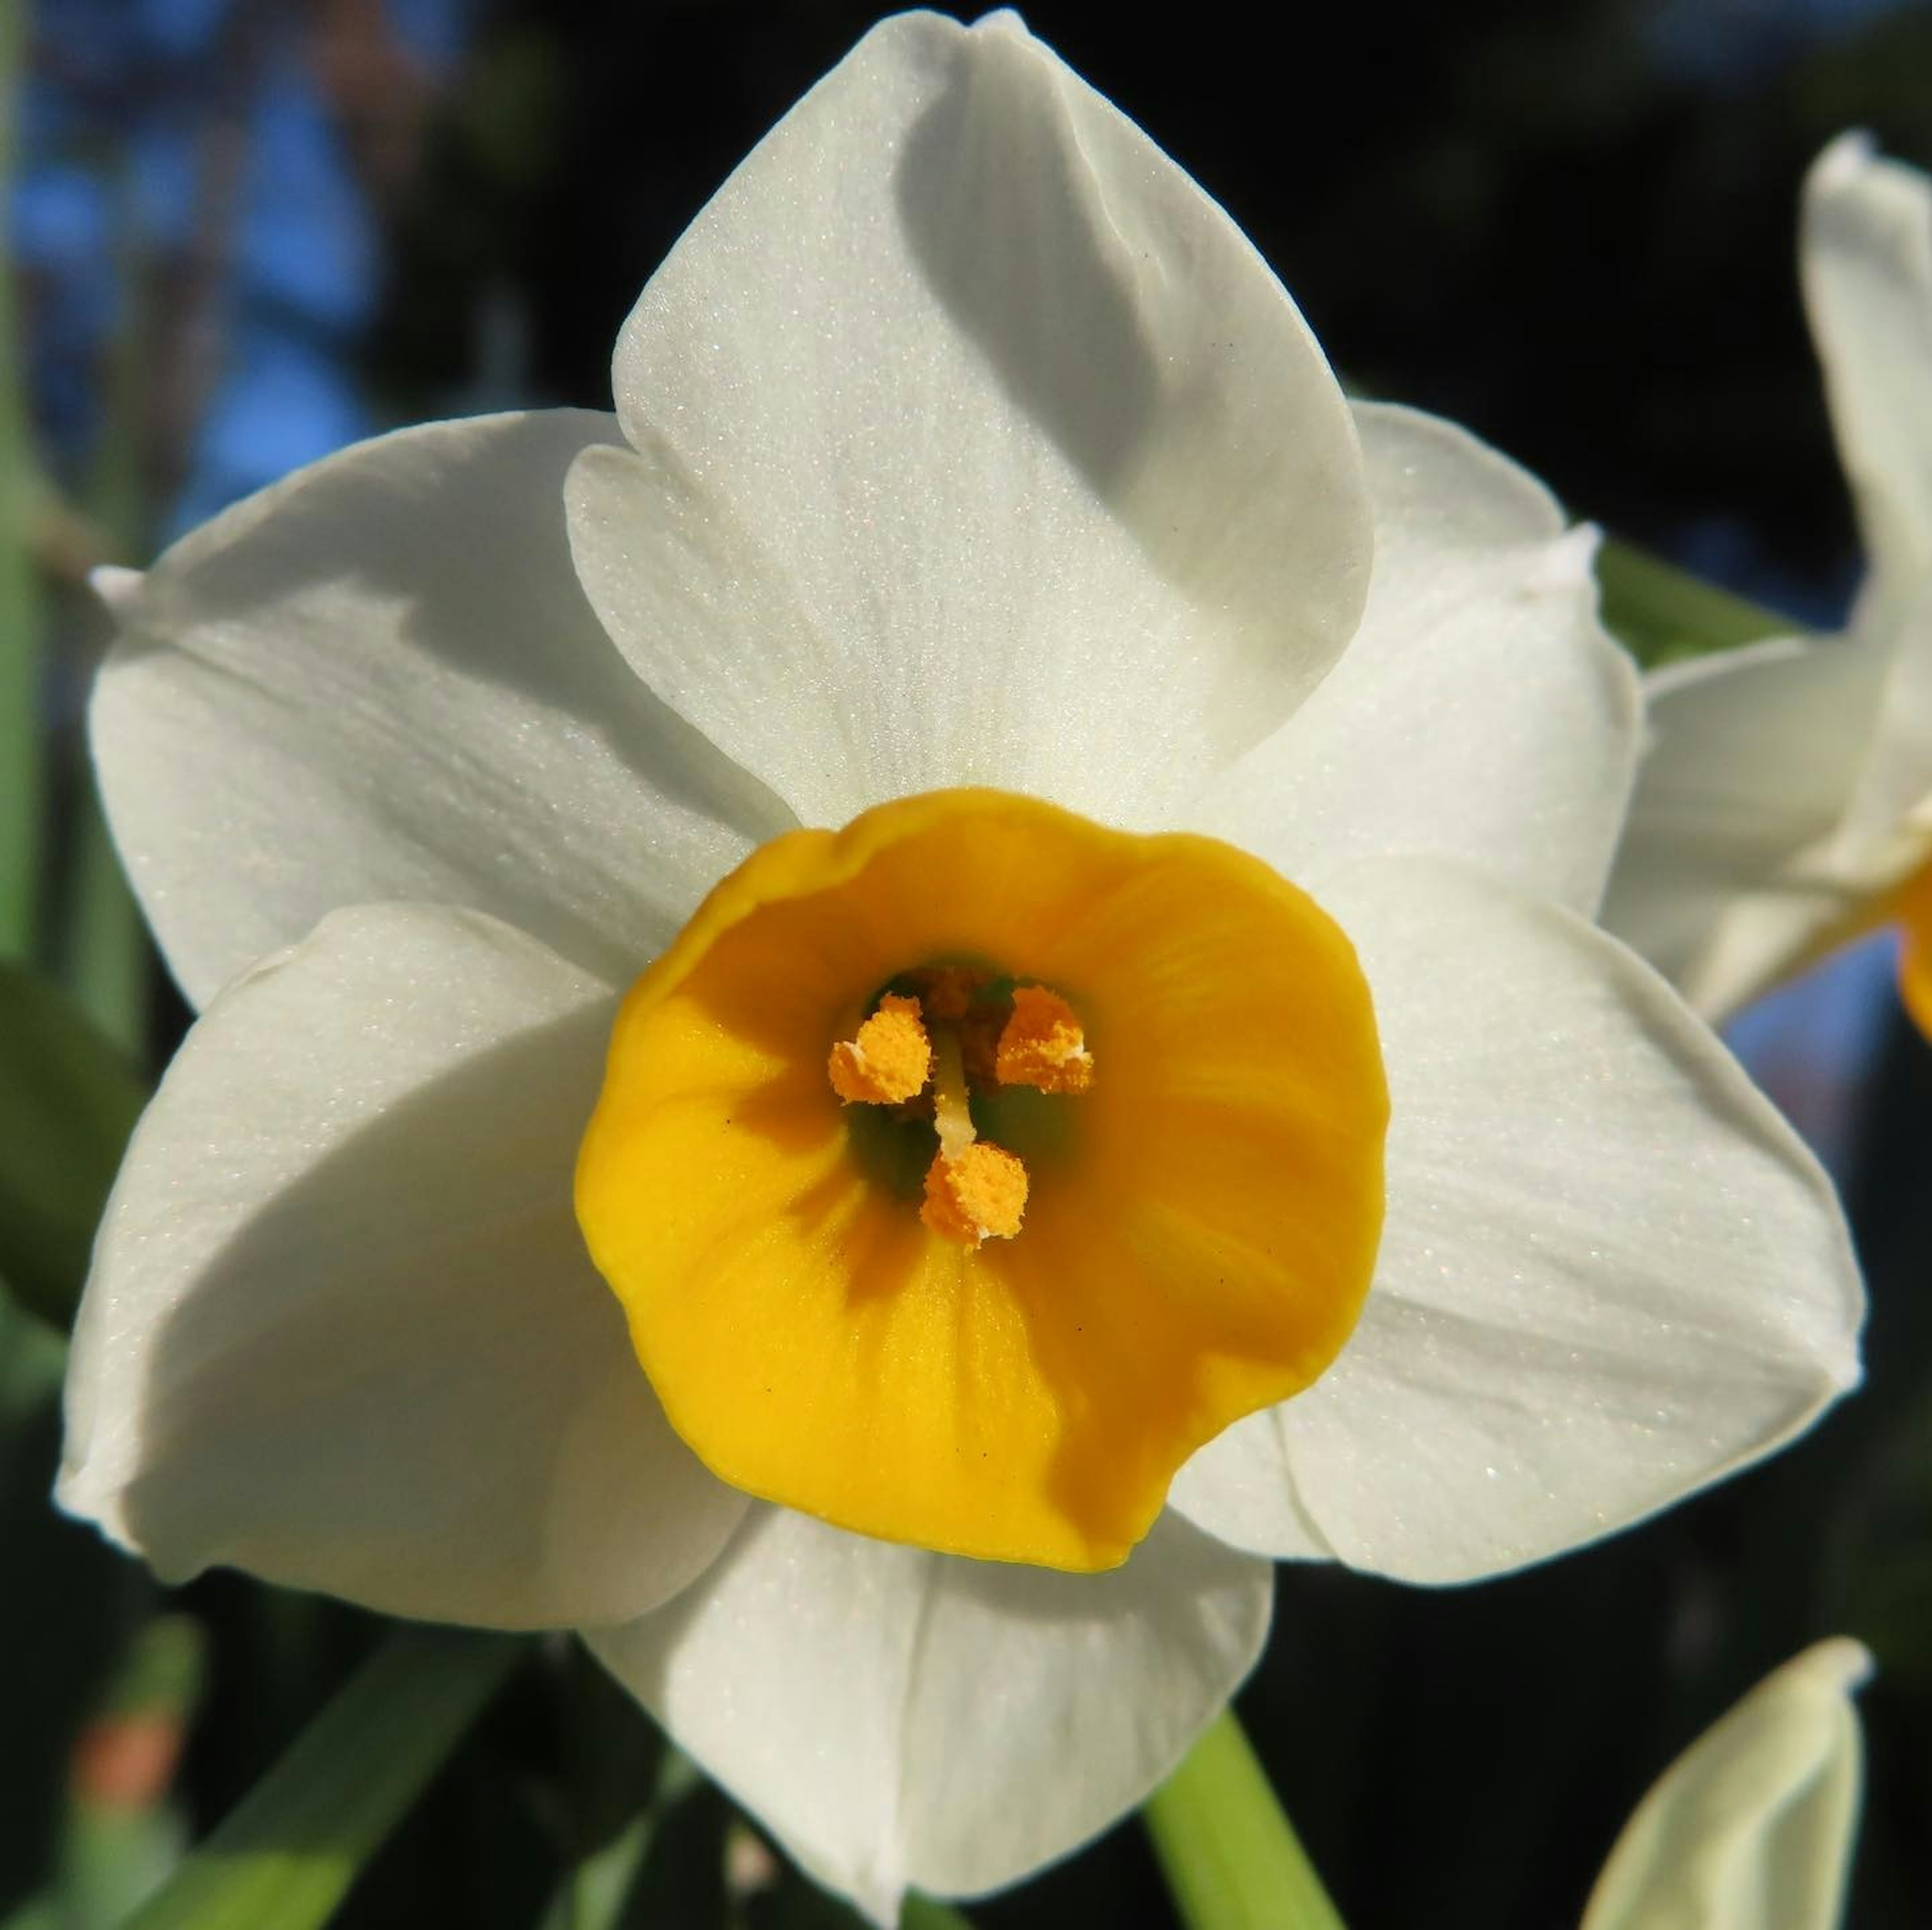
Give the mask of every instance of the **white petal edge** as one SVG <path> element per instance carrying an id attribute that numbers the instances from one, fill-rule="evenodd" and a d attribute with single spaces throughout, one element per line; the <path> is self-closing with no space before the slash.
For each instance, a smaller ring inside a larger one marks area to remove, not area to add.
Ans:
<path id="1" fill-rule="evenodd" d="M 101 586 L 121 634 L 97 683 L 91 718 L 94 755 L 117 845 L 171 967 L 196 1004 L 263 954 L 298 941 L 324 913 L 346 904 L 401 899 L 467 904 L 504 918 L 614 984 L 626 982 L 748 847 L 791 820 L 640 685 L 606 637 L 578 589 L 565 541 L 562 483 L 572 459 L 585 447 L 619 439 L 612 418 L 566 411 L 471 419 L 399 432 L 334 455 L 235 507 L 174 545 L 143 577 L 122 572 Z"/>
<path id="2" fill-rule="evenodd" d="M 100 564 L 88 572 L 88 585 L 112 616 L 122 616 L 132 610 L 137 600 L 144 578 L 144 571 L 119 565 Z"/>
<path id="3" fill-rule="evenodd" d="M 1932 181 L 1918 170 L 1877 156 L 1868 137 L 1854 133 L 1833 142 L 1814 165 L 1804 184 L 1799 256 L 1807 308 L 1823 370 L 1841 461 L 1858 502 L 1866 545 L 1876 575 L 1910 595 L 1932 575 Z"/>
<path id="4" fill-rule="evenodd" d="M 1370 531 L 1350 412 L 1299 313 L 1245 238 L 1186 175 L 1006 13 L 970 28 L 917 13 L 885 21 L 801 102 L 719 190 L 645 289 L 619 341 L 614 374 L 619 413 L 636 453 L 590 450 L 572 476 L 572 541 L 590 597 L 645 681 L 809 822 L 838 824 L 881 798 L 977 782 L 1030 792 L 1116 822 L 1154 823 L 1191 778 L 1256 741 L 1320 681 L 1354 629 L 1365 591 Z"/>
<path id="5" fill-rule="evenodd" d="M 771 1830 L 809 1872 L 889 1926 L 908 1885 L 940 1896 L 976 1895 L 1010 1884 L 1071 1851 L 1138 1803 L 1173 1767 L 1250 1670 L 1264 1642 L 1271 1599 L 1272 1571 L 1165 1515 L 1123 1568 L 1093 1576 L 965 1560 L 856 1536 L 787 1510 L 756 1508 L 717 1565 L 680 1599 L 625 1629 L 585 1632 L 593 1652 L 701 1764 Z"/>
<path id="6" fill-rule="evenodd" d="M 1832 856 L 1838 826 L 1856 782 L 1886 667 L 1885 646 L 1870 632 L 1819 640 L 1778 637 L 1665 669 L 1646 679 L 1650 738 L 1602 915 L 1605 926 L 1640 952 L 1709 1017 L 1724 1017 L 1790 970 L 1820 936 L 1855 912 L 1864 883 L 1849 878 Z"/>
<path id="7" fill-rule="evenodd" d="M 1862 604 L 1853 632 L 1860 636 L 1882 619 L 1891 622 L 1882 645 L 1889 661 L 1886 683 L 1860 772 L 1829 856 L 1834 868 L 1850 880 L 1859 880 L 1917 867 L 1932 847 L 1932 574 L 1928 574 L 1915 598 L 1892 616 L 1868 600 Z"/>
<path id="8" fill-rule="evenodd" d="M 674 1437 L 629 1349 L 620 1308 L 584 1256 L 571 1205 L 575 1146 L 596 1092 L 614 998 L 604 987 L 525 937 L 480 915 L 400 906 L 347 910 L 224 992 L 191 1032 L 138 1127 L 107 1208 L 72 1342 L 59 1500 L 176 1581 L 218 1563 L 399 1614 L 506 1628 L 621 1620 L 663 1600 L 703 1570 L 745 1508 Z"/>
<path id="9" fill-rule="evenodd" d="M 1818 1164 L 1710 1032 L 1634 954 L 1558 906 L 1522 898 L 1472 872 L 1424 860 L 1390 860 L 1336 874 L 1322 901 L 1354 943 L 1374 997 L 1391 1092 L 1387 1215 L 1376 1277 L 1360 1326 L 1334 1368 L 1306 1393 L 1250 1421 L 1224 1482 L 1210 1443 L 1174 1500 L 1199 1525 L 1262 1552 L 1305 1553 L 1308 1523 L 1347 1564 L 1409 1581 L 1450 1584 L 1511 1570 L 1622 1529 L 1776 1448 L 1855 1383 L 1864 1295 L 1836 1197 Z M 1258 1483 L 1262 1431 L 1272 1430 L 1280 1476 L 1275 1533 L 1255 1533 L 1268 1494 Z"/>
<path id="10" fill-rule="evenodd" d="M 1862 1737 L 1852 1692 L 1870 1677 L 1872 1659 L 1857 1641 L 1839 1637 L 1820 1642 L 1772 1674 L 1693 1743 L 1644 1797 L 1619 1836 L 1590 1896 L 1581 1930 L 1836 1930 L 1841 1921 L 1863 1776 Z"/>
<path id="11" fill-rule="evenodd" d="M 1300 881 L 1364 857 L 1408 853 L 1459 859 L 1588 912 L 1597 906 L 1630 790 L 1637 749 L 1639 702 L 1634 667 L 1598 621 L 1592 529 L 1568 527 L 1561 508 L 1534 477 L 1455 425 L 1404 408 L 1355 404 L 1375 526 L 1374 562 L 1366 606 L 1359 629 L 1336 668 L 1289 721 L 1214 784 L 1189 823 L 1254 851 Z"/>
<path id="12" fill-rule="evenodd" d="M 1870 569 L 1853 616 L 1852 632 L 1882 667 L 1882 685 L 1868 718 L 1860 769 L 1850 790 L 1830 857 L 1841 871 L 1866 875 L 1922 860 L 1932 841 L 1932 180 L 1917 170 L 1878 157 L 1865 136 L 1848 134 L 1826 149 L 1807 177 L 1800 253 L 1807 304 L 1824 371 L 1842 461 L 1857 503 Z"/>

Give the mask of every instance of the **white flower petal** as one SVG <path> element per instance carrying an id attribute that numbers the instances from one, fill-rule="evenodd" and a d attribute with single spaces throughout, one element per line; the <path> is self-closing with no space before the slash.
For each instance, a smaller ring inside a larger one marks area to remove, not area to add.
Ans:
<path id="1" fill-rule="evenodd" d="M 807 1869 L 888 1924 L 908 1885 L 944 1895 L 974 1894 L 1008 1884 L 1070 1851 L 1140 1802 L 1172 1767 L 1252 1666 L 1266 1635 L 1271 1572 L 1165 1515 L 1124 1568 L 1082 1576 L 948 1557 L 849 1534 L 786 1509 L 756 1509 L 717 1565 L 681 1598 L 623 1629 L 586 1632 L 591 1647 L 694 1758 L 772 1829 Z"/>
<path id="2" fill-rule="evenodd" d="M 1830 855 L 1834 868 L 1850 881 L 1912 868 L 1924 862 L 1932 835 L 1932 574 L 1928 574 L 1914 599 L 1903 604 L 1882 640 L 1888 664 L 1876 723 L 1872 726 L 1863 761 Z M 1868 601 L 1862 607 L 1853 635 L 1864 637 L 1875 621 Z M 1932 334 L 1932 307 L 1924 321 Z"/>
<path id="3" fill-rule="evenodd" d="M 1619 1836 L 1592 1893 L 1582 1930 L 1836 1930 L 1840 1921 L 1862 1783 L 1862 1739 L 1851 1692 L 1870 1674 L 1870 1657 L 1858 1642 L 1841 1637 L 1820 1642 L 1773 1674 L 1690 1746 L 1646 1796 Z"/>
<path id="4" fill-rule="evenodd" d="M 1808 310 L 1824 370 L 1840 458 L 1856 500 L 1870 568 L 1853 626 L 1883 664 L 1883 688 L 1873 714 L 1862 717 L 1866 736 L 1862 766 L 1846 792 L 1834 858 L 1854 871 L 1908 818 L 1924 814 L 1932 796 L 1932 180 L 1916 169 L 1877 157 L 1865 136 L 1849 134 L 1826 150 L 1807 178 L 1800 252 Z"/>
<path id="5" fill-rule="evenodd" d="M 1820 933 L 1849 915 L 1856 899 L 1829 856 L 1828 844 L 1853 783 L 1886 667 L 1886 653 L 1871 632 L 1813 642 L 1780 637 L 1667 668 L 1647 679 L 1651 737 L 1602 914 L 1605 927 L 1634 946 L 1710 1017 L 1722 1017 L 1776 981 Z"/>
<path id="6" fill-rule="evenodd" d="M 1714 1038 L 1631 953 L 1558 907 L 1520 899 L 1477 874 L 1424 860 L 1365 864 L 1328 881 L 1322 901 L 1355 943 L 1376 1000 L 1391 1093 L 1386 1221 L 1376 1279 L 1360 1326 L 1334 1367 L 1306 1394 L 1273 1410 L 1285 1477 L 1276 1534 L 1254 1535 L 1255 1482 L 1223 1502 L 1211 1472 L 1183 1497 L 1197 1523 L 1264 1551 L 1304 1551 L 1304 1513 L 1346 1563 L 1414 1581 L 1459 1581 L 1519 1566 L 1624 1527 L 1788 1440 L 1854 1381 L 1863 1292 L 1835 1198 L 1816 1162 Z"/>
<path id="7" fill-rule="evenodd" d="M 1300 1503 L 1280 1422 L 1274 1410 L 1262 1410 L 1233 1423 L 1195 1453 L 1178 1473 L 1168 1494 L 1168 1506 L 1234 1547 L 1256 1551 L 1281 1559 L 1334 1560 L 1337 1551 Z"/>
<path id="8" fill-rule="evenodd" d="M 1254 742 L 1316 684 L 1348 640 L 1364 597 L 1370 535 L 1352 419 L 1318 349 L 1288 298 L 1227 217 L 1132 126 L 1004 13 L 969 29 L 918 13 L 886 21 L 792 112 L 722 189 L 646 287 L 620 339 L 614 371 L 619 412 L 638 455 L 593 450 L 572 475 L 572 544 L 590 598 L 646 682 L 809 821 L 838 823 L 880 799 L 959 783 L 997 783 L 1112 818 L 1144 819 L 1202 768 Z"/>
<path id="9" fill-rule="evenodd" d="M 1599 898 L 1630 786 L 1639 724 L 1636 676 L 1629 660 L 1598 623 L 1592 531 L 1567 529 L 1562 511 L 1534 478 L 1454 425 L 1405 409 L 1356 405 L 1376 532 L 1372 577 L 1361 627 L 1336 668 L 1291 719 L 1216 784 L 1190 822 L 1252 850 L 1303 883 L 1359 858 L 1406 852 L 1460 858 L 1587 912 Z"/>
<path id="10" fill-rule="evenodd" d="M 301 948 L 265 963 L 220 996 L 189 1037 L 138 1129 L 108 1208 L 73 1342 L 61 1500 L 175 1578 L 228 1563 L 278 1583 L 322 1589 L 389 1612 L 487 1626 L 546 1626 L 626 1618 L 665 1599 L 712 1558 L 745 1506 L 675 1438 L 631 1352 L 620 1308 L 584 1256 L 571 1205 L 574 1147 L 596 1095 L 614 1000 L 604 986 L 494 920 L 431 907 L 384 907 L 337 913 Z"/>
<path id="11" fill-rule="evenodd" d="M 142 580 L 112 579 L 105 589 L 122 629 L 93 700 L 94 745 L 117 843 L 171 966 L 197 1003 L 264 952 L 295 942 L 338 905 L 393 898 L 467 904 L 501 916 L 616 983 L 667 941 L 714 879 L 788 819 L 639 684 L 606 638 L 578 588 L 564 537 L 562 481 L 579 450 L 616 436 L 610 418 L 565 412 L 440 424 L 358 445 L 245 502 L 175 545 Z"/>
<path id="12" fill-rule="evenodd" d="M 1832 144 L 1814 165 L 1805 184 L 1799 254 L 1808 313 L 1823 367 L 1840 458 L 1857 499 L 1867 552 L 1877 577 L 1911 594 L 1932 574 L 1932 182 L 1917 170 L 1876 156 L 1867 137 L 1850 134 Z"/>
<path id="13" fill-rule="evenodd" d="M 145 573 L 139 570 L 116 565 L 99 565 L 88 572 L 88 584 L 112 616 L 122 616 L 130 611 L 139 597 Z"/>
<path id="14" fill-rule="evenodd" d="M 1840 941 L 1932 848 L 1932 182 L 1915 170 L 1877 159 L 1864 136 L 1848 136 L 1826 151 L 1806 182 L 1801 254 L 1808 307 L 1823 366 L 1842 460 L 1858 502 L 1872 570 L 1847 635 L 1809 644 L 1783 638 L 1670 670 L 1651 681 L 1654 732 L 1605 920 L 1652 959 L 1709 1016 L 1724 1017 L 1801 966 L 1812 952 Z"/>

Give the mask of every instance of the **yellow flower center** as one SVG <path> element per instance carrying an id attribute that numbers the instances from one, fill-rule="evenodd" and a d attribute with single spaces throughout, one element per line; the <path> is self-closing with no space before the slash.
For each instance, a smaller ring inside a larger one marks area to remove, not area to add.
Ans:
<path id="1" fill-rule="evenodd" d="M 1003 990 L 992 973 L 947 965 L 907 975 L 908 991 L 886 992 L 851 1041 L 835 1043 L 827 1059 L 828 1080 L 842 1101 L 895 1107 L 902 1119 L 922 1118 L 932 1125 L 938 1146 L 926 1175 L 921 1218 L 931 1230 L 976 1248 L 988 1237 L 1011 1238 L 1019 1230 L 1029 1186 L 1024 1163 L 1007 1149 L 980 1140 L 972 1114 L 972 1097 L 1018 1086 L 1052 1093 L 1084 1092 L 1091 1083 L 1093 1062 L 1078 1022 L 1066 1000 L 1043 986 L 1013 984 Z M 940 1030 L 936 1050 L 928 1026 Z"/>
<path id="2" fill-rule="evenodd" d="M 1089 1570 L 1118 1563 L 1150 1525 L 1181 1463 L 1233 1420 L 1305 1389 L 1341 1350 L 1366 1295 L 1381 1229 L 1386 1092 L 1369 993 L 1347 940 L 1310 899 L 1254 859 L 1206 838 L 1122 835 L 1033 800 L 968 790 L 882 805 L 839 832 L 796 832 L 760 849 L 720 886 L 626 999 L 578 1163 L 577 1212 L 592 1255 L 626 1309 L 634 1350 L 674 1427 L 721 1479 L 854 1530 L 957 1554 Z"/>

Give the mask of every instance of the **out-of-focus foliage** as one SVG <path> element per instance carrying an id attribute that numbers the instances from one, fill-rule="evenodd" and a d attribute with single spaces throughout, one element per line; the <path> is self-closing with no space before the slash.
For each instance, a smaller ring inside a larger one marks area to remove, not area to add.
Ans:
<path id="1" fill-rule="evenodd" d="M 1646 668 L 1773 636 L 1789 628 L 1764 608 L 1733 595 L 1628 543 L 1612 538 L 1602 541 L 1596 562 L 1604 621 Z"/>
<path id="2" fill-rule="evenodd" d="M 85 1275 L 94 1230 L 126 1141 L 146 1097 L 146 1089 L 122 1053 L 100 1035 L 70 998 L 21 966 L 0 961 L 0 1274 L 22 1303 L 64 1332 Z"/>
<path id="3" fill-rule="evenodd" d="M 372 1853 L 502 1679 L 515 1654 L 509 1638 L 466 1632 L 404 1629 L 391 1637 L 269 1773 L 130 1921 L 140 1930 L 308 1930 L 326 1923 Z"/>

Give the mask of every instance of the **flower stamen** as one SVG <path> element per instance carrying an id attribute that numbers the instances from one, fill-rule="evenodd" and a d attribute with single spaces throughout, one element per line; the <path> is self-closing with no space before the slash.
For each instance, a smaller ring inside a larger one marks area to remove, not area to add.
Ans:
<path id="1" fill-rule="evenodd" d="M 996 1055 L 997 1078 L 1002 1085 L 1024 1085 L 1047 1093 L 1081 1093 L 1088 1089 L 1093 1079 L 1093 1059 L 1085 1044 L 1084 1030 L 1068 1003 L 1045 986 L 1021 985 L 1012 992 L 1012 1012 L 1000 1035 Z"/>
<path id="2" fill-rule="evenodd" d="M 1006 1148 L 980 1139 L 970 1111 L 974 1093 L 991 1095 L 1003 1086 L 1024 1086 L 1047 1095 L 1084 1094 L 1091 1085 L 1094 1065 L 1082 1024 L 1066 999 L 1042 984 L 1018 984 L 971 966 L 943 965 L 922 968 L 898 979 L 902 991 L 884 993 L 851 1038 L 833 1044 L 827 1060 L 827 1077 L 842 1101 L 899 1108 L 905 1116 L 929 1117 L 939 1145 L 926 1175 L 920 1219 L 928 1229 L 974 1249 L 988 1238 L 1012 1238 L 1020 1230 L 1030 1180 L 1024 1161 Z"/>
<path id="3" fill-rule="evenodd" d="M 578 1158 L 575 1204 L 587 1248 L 624 1307 L 634 1349 L 673 1428 L 722 1482 L 840 1527 L 952 1555 L 1095 1572 L 1121 1561 L 1159 1515 L 1175 1471 L 1223 1426 L 1308 1387 L 1338 1354 L 1367 1294 L 1381 1233 L 1388 1095 L 1370 993 L 1348 938 L 1317 904 L 1258 860 L 1203 838 L 1120 833 L 1020 796 L 964 791 L 894 799 L 838 832 L 794 831 L 748 857 L 632 987 L 614 1024 L 606 1080 Z"/>
<path id="4" fill-rule="evenodd" d="M 888 993 L 857 1030 L 854 1039 L 833 1044 L 828 1059 L 827 1076 L 836 1094 L 845 1103 L 901 1104 L 915 1098 L 923 1089 L 929 1076 L 932 1055 L 918 999 Z"/>
<path id="5" fill-rule="evenodd" d="M 976 1249 L 988 1237 L 1011 1238 L 1018 1232 L 1028 1191 L 1028 1178 L 1022 1161 L 1004 1149 L 979 1139 L 970 1115 L 970 1098 L 958 1032 L 950 1027 L 940 1032 L 934 1071 L 934 1125 L 940 1146 L 926 1174 L 920 1219 L 930 1230 Z"/>

